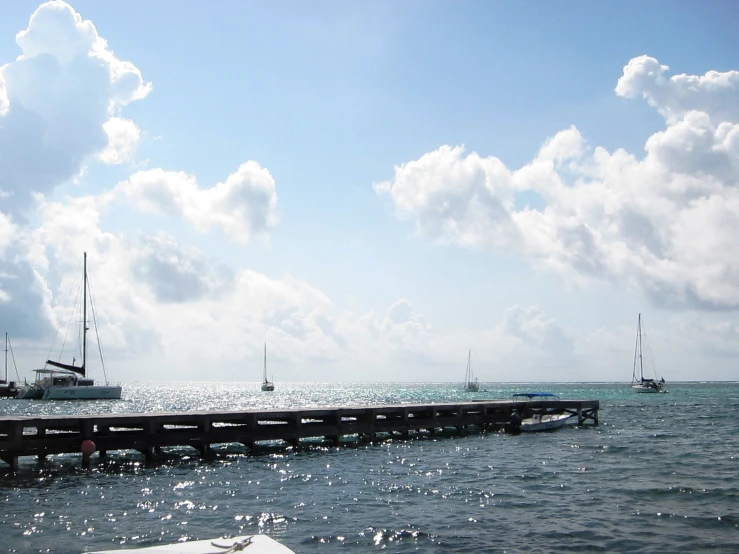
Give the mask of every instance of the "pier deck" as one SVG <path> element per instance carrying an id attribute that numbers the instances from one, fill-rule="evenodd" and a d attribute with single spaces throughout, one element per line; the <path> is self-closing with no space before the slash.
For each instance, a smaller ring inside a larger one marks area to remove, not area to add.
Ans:
<path id="1" fill-rule="evenodd" d="M 433 435 L 438 431 L 448 429 L 461 433 L 471 429 L 496 430 L 508 422 L 514 409 L 527 418 L 534 413 L 571 413 L 579 424 L 598 424 L 599 400 L 553 400 L 523 401 L 519 400 L 486 400 L 473 402 L 385 405 L 278 410 L 212 411 L 169 413 L 139 413 L 104 415 L 34 416 L 0 416 L 0 458 L 16 470 L 19 456 L 36 456 L 41 463 L 48 455 L 83 452 L 83 441 L 93 441 L 84 445 L 104 457 L 108 451 L 131 450 L 141 452 L 148 460 L 155 457 L 160 448 L 190 446 L 207 456 L 212 445 L 239 443 L 252 450 L 257 443 L 268 441 L 282 441 L 295 447 L 307 439 L 322 439 L 338 444 L 342 437 L 374 441 L 380 435 L 408 437 L 425 433 Z M 84 465 L 89 462 L 90 453 L 82 455 Z"/>

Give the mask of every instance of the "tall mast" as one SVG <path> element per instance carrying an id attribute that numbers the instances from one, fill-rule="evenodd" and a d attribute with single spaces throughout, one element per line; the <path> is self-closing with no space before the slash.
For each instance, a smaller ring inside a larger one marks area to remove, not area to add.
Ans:
<path id="1" fill-rule="evenodd" d="M 264 377 L 263 379 L 265 383 L 267 382 L 266 365 L 266 343 L 265 341 L 264 348 Z"/>
<path id="2" fill-rule="evenodd" d="M 8 372 L 8 334 L 6 331 L 5 336 L 5 382 L 7 382 Z"/>
<path id="3" fill-rule="evenodd" d="M 642 348 L 641 325 L 641 313 L 638 316 L 638 337 L 639 353 L 640 375 L 641 381 L 643 381 L 643 363 Z"/>
<path id="4" fill-rule="evenodd" d="M 85 375 L 86 353 L 86 335 L 88 328 L 87 329 L 86 310 L 87 284 L 87 274 L 86 265 L 87 255 L 84 251 L 83 276 L 84 274 L 83 281 L 83 337 L 82 360 L 82 372 L 83 376 Z"/>

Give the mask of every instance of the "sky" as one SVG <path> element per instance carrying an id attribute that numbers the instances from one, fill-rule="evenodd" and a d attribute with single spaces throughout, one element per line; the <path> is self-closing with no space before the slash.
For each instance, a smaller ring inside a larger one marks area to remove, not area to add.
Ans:
<path id="1" fill-rule="evenodd" d="M 0 330 L 8 333 L 21 380 L 51 357 L 68 363 L 79 356 L 79 303 L 84 251 L 96 317 L 90 327 L 89 376 L 116 381 L 260 381 L 266 342 L 269 374 L 278 382 L 462 382 L 469 352 L 480 382 L 628 382 L 632 377 L 638 313 L 643 314 L 646 373 L 670 380 L 739 380 L 739 39 L 735 29 L 739 8 L 734 2 L 593 2 L 537 3 L 471 1 L 180 2 L 19 1 L 0 5 Z"/>

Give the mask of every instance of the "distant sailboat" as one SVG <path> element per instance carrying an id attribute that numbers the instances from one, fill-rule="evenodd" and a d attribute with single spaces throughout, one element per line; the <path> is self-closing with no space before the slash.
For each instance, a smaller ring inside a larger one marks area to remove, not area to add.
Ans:
<path id="1" fill-rule="evenodd" d="M 473 378 L 473 374 L 471 366 L 471 351 L 468 351 L 468 362 L 466 370 L 464 388 L 465 392 L 479 392 L 479 384 L 477 378 Z"/>
<path id="2" fill-rule="evenodd" d="M 4 379 L 0 379 L 0 397 L 9 397 L 11 398 L 16 396 L 18 391 L 15 381 L 8 381 L 8 352 L 11 351 L 8 333 L 6 331 L 5 336 L 5 364 Z M 17 367 L 16 372 L 17 374 Z"/>
<path id="3" fill-rule="evenodd" d="M 659 393 L 668 392 L 664 389 L 665 383 L 664 378 L 657 380 L 655 371 L 655 378 L 645 378 L 643 365 L 643 337 L 641 319 L 641 313 L 638 317 L 637 336 L 635 350 L 634 363 L 632 375 L 632 389 L 639 393 Z M 637 379 L 637 365 L 639 374 Z"/>
<path id="4" fill-rule="evenodd" d="M 261 386 L 261 391 L 274 391 L 274 383 L 268 380 L 267 376 L 266 357 L 266 343 L 265 341 L 264 352 L 264 357 L 263 378 L 263 382 Z"/>

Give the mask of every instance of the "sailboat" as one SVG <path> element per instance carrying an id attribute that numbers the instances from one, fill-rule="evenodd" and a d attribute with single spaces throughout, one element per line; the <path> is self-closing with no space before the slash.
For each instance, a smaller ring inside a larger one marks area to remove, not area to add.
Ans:
<path id="1" fill-rule="evenodd" d="M 6 331 L 5 336 L 5 366 L 4 379 L 0 379 L 0 397 L 15 397 L 17 394 L 16 382 L 12 381 L 8 382 L 8 353 L 10 350 L 10 346 L 8 334 Z"/>
<path id="2" fill-rule="evenodd" d="M 263 382 L 261 386 L 261 391 L 274 391 L 274 383 L 268 380 L 267 376 L 266 359 L 266 343 L 265 341 L 264 352 L 264 359 L 263 378 Z"/>
<path id="3" fill-rule="evenodd" d="M 473 378 L 473 374 L 471 366 L 471 351 L 468 351 L 468 361 L 465 375 L 464 392 L 479 392 L 479 384 L 477 378 Z"/>
<path id="4" fill-rule="evenodd" d="M 641 314 L 639 314 L 638 319 L 637 334 L 634 359 L 634 363 L 632 377 L 632 388 L 635 392 L 642 393 L 663 393 L 667 392 L 664 387 L 665 383 L 664 378 L 657 380 L 655 374 L 655 378 L 645 378 L 643 366 L 643 337 L 641 319 Z M 638 366 L 638 379 L 637 376 L 637 364 Z"/>
<path id="5" fill-rule="evenodd" d="M 35 382 L 23 388 L 16 398 L 23 399 L 64 400 L 89 399 L 120 399 L 122 390 L 121 385 L 101 384 L 96 384 L 94 380 L 88 377 L 86 372 L 87 352 L 87 333 L 88 329 L 87 312 L 87 293 L 88 289 L 87 266 L 87 255 L 85 251 L 83 269 L 83 279 L 82 362 L 80 366 L 74 365 L 75 358 L 71 365 L 48 359 L 45 366 L 51 366 L 56 369 L 45 368 L 33 370 L 36 374 Z"/>

